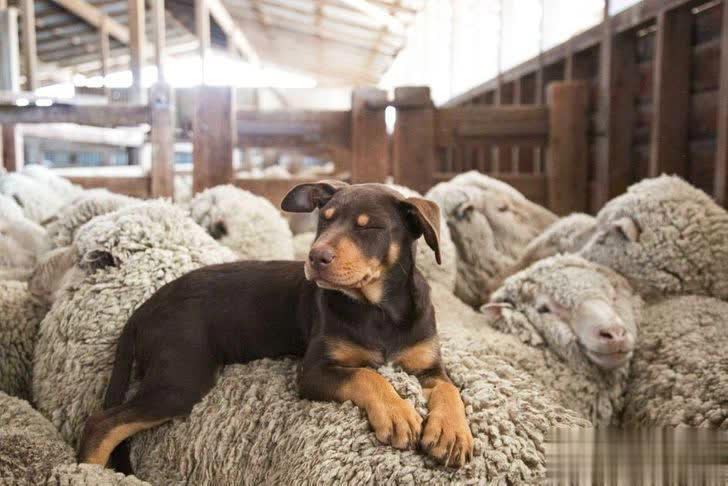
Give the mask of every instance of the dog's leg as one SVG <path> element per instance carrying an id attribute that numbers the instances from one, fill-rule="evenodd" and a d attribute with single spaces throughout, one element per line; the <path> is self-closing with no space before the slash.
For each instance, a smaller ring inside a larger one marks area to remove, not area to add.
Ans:
<path id="1" fill-rule="evenodd" d="M 342 402 L 350 400 L 366 411 L 369 422 L 380 442 L 402 449 L 414 447 L 417 443 L 421 430 L 422 418 L 410 402 L 401 398 L 386 379 L 371 369 L 365 368 L 350 368 L 319 363 L 307 367 L 305 360 L 299 374 L 299 386 L 302 397 L 318 400 L 332 400 Z"/>
<path id="2" fill-rule="evenodd" d="M 473 439 L 465 414 L 464 405 L 458 391 L 449 378 L 440 358 L 439 345 L 435 337 L 416 344 L 400 352 L 394 361 L 407 371 L 417 376 L 423 388 L 423 392 L 428 399 L 428 415 L 420 443 L 421 447 L 430 455 L 449 466 L 463 466 L 472 457 Z"/>

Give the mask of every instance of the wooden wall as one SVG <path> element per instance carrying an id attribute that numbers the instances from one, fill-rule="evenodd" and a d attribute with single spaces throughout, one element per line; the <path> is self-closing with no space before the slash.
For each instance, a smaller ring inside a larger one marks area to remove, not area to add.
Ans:
<path id="1" fill-rule="evenodd" d="M 595 212 L 610 198 L 620 193 L 629 185 L 645 177 L 662 173 L 676 173 L 723 202 L 717 182 L 717 161 L 728 158 L 727 147 L 718 147 L 718 101 L 720 97 L 721 41 L 724 1 L 645 0 L 599 25 L 449 101 L 446 106 L 542 103 L 547 83 L 556 80 L 587 80 L 591 82 L 588 175 L 591 212 Z M 519 154 L 519 165 L 531 165 L 530 154 Z M 724 96 L 728 96 L 727 81 Z"/>

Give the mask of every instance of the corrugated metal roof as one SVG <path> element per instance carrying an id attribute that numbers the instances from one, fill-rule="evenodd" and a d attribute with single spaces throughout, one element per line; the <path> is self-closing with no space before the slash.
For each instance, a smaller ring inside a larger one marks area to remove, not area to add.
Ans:
<path id="1" fill-rule="evenodd" d="M 223 0 L 225 7 L 257 52 L 263 64 L 275 65 L 310 74 L 324 84 L 354 85 L 376 83 L 405 42 L 404 31 L 426 0 Z M 72 73 L 95 74 L 100 70 L 100 46 L 98 29 L 65 9 L 53 0 L 36 0 L 35 4 L 37 48 L 41 83 L 56 82 Z M 194 34 L 194 0 L 166 0 L 166 37 L 170 55 L 178 55 L 196 49 L 196 38 Z M 128 5 L 126 0 L 83 0 L 123 26 L 127 25 Z M 120 67 L 128 64 L 128 46 L 111 37 L 112 64 Z M 223 32 L 213 21 L 211 25 L 211 38 L 213 47 L 225 48 L 227 41 Z M 147 5 L 147 35 L 152 38 L 151 13 Z M 17 5 L 17 0 L 11 1 L 10 5 Z"/>

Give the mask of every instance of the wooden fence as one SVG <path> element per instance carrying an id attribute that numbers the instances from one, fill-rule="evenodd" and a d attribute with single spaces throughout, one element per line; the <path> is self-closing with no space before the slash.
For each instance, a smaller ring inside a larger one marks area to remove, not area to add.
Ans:
<path id="1" fill-rule="evenodd" d="M 151 88 L 149 104 L 112 105 L 106 104 L 100 105 L 76 104 L 68 100 L 47 100 L 41 105 L 35 104 L 38 98 L 28 93 L 0 93 L 0 124 L 7 127 L 17 124 L 36 124 L 67 123 L 108 128 L 147 125 L 151 127 L 149 138 L 152 150 L 152 164 L 149 174 L 129 177 L 112 177 L 78 176 L 68 178 L 86 188 L 104 187 L 112 191 L 139 197 L 171 197 L 173 193 L 174 104 L 170 86 L 163 84 L 158 84 Z M 6 150 L 5 167 L 9 170 L 20 169 L 15 164 L 16 156 L 9 157 Z M 17 146 L 12 150 L 22 152 L 22 146 Z M 18 100 L 23 100 L 20 107 Z"/>
<path id="2" fill-rule="evenodd" d="M 624 191 L 628 185 L 645 177 L 668 173 L 678 174 L 715 197 L 722 204 L 728 203 L 728 34 L 728 12 L 724 1 L 696 0 L 644 0 L 565 42 L 449 101 L 445 106 L 542 104 L 547 84 L 556 80 L 587 80 L 591 86 L 588 163 L 590 210 L 595 212 L 609 199 Z"/>

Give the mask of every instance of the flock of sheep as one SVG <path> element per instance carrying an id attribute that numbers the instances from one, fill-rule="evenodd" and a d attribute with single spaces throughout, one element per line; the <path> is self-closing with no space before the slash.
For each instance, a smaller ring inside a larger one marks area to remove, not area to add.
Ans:
<path id="1" fill-rule="evenodd" d="M 314 233 L 296 232 L 269 201 L 228 185 L 207 189 L 182 206 L 165 201 L 143 201 L 102 190 L 82 190 L 39 166 L 28 166 L 20 173 L 0 174 L 0 424 L 0 484 L 223 484 L 363 482 L 444 483 L 532 483 L 546 476 L 545 441 L 552 428 L 600 425 L 689 426 L 728 429 L 728 366 L 723 353 L 728 340 L 728 213 L 700 191 L 676 177 L 663 176 L 638 183 L 606 205 L 595 218 L 581 213 L 560 219 L 504 183 L 472 171 L 433 187 L 426 195 L 442 207 L 441 267 L 421 244 L 416 262 L 431 285 L 444 359 L 464 401 L 475 443 L 474 459 L 462 469 L 441 468 L 423 454 L 380 446 L 355 405 L 313 402 L 297 398 L 295 359 L 265 360 L 223 368 L 214 389 L 186 416 L 132 437 L 131 460 L 138 478 L 75 462 L 75 450 L 86 418 L 100 408 L 113 362 L 116 340 L 130 313 L 162 285 L 197 267 L 239 259 L 288 259 L 305 256 Z M 634 340 L 633 350 L 619 366 L 606 365 L 583 346 L 583 331 L 594 320 L 618 323 Z M 389 365 L 378 370 L 425 416 L 427 402 L 415 378 Z M 413 195 L 409 188 L 395 187 L 405 195 Z"/>

